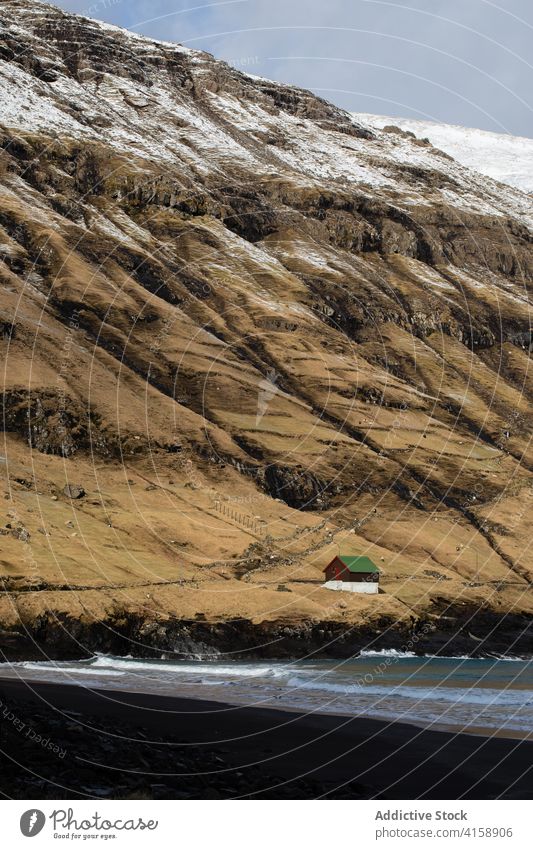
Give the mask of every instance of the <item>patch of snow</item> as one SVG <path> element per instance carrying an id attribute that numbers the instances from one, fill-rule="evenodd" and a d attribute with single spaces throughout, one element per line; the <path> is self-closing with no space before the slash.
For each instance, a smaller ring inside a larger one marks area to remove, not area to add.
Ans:
<path id="1" fill-rule="evenodd" d="M 286 84 L 281 82 L 277 81 L 248 72 L 242 72 L 244 76 L 248 77 L 253 80 L 261 82 L 265 82 L 271 85 L 274 85 L 282 87 L 286 87 Z"/>
<path id="2" fill-rule="evenodd" d="M 529 138 L 491 132 L 478 129 L 413 119 L 379 116 L 361 113 L 353 113 L 356 120 L 373 128 L 381 129 L 388 125 L 398 126 L 402 130 L 414 133 L 419 138 L 428 138 L 431 144 L 448 154 L 462 164 L 480 173 L 528 193 L 533 193 L 533 139 Z"/>

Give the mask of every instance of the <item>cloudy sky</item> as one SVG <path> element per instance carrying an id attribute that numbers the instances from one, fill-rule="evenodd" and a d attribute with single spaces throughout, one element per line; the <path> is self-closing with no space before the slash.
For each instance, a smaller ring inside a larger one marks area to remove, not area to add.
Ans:
<path id="1" fill-rule="evenodd" d="M 98 18 L 155 38 L 170 40 L 208 51 L 245 71 L 308 88 L 350 110 L 415 118 L 423 118 L 533 137 L 533 2 L 529 0 L 333 0 L 149 0 L 55 0 L 62 8 Z"/>

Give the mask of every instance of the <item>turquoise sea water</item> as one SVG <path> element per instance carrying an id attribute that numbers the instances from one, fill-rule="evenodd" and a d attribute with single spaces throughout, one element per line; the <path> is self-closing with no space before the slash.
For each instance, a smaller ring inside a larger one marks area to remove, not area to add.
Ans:
<path id="1" fill-rule="evenodd" d="M 0 664 L 0 677 L 68 683 L 88 687 L 165 694 L 250 706 L 288 708 L 312 712 L 329 712 L 414 723 L 420 725 L 515 735 L 533 734 L 533 660 L 418 657 L 391 651 L 368 653 L 349 661 L 316 660 L 273 662 L 246 662 L 146 660 L 100 656 L 81 662 Z"/>

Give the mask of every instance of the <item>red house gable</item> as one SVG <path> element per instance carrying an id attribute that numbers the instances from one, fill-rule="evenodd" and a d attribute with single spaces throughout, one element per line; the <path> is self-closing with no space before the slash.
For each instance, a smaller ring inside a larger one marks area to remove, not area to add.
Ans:
<path id="1" fill-rule="evenodd" d="M 342 581 L 350 581 L 350 572 L 347 566 L 342 562 L 337 555 L 324 570 L 327 581 L 337 580 Z"/>

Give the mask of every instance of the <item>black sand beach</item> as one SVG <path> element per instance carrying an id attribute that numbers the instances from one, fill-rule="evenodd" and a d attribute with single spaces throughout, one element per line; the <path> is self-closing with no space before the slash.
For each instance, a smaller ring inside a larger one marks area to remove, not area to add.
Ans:
<path id="1" fill-rule="evenodd" d="M 420 729 L 411 725 L 340 716 L 296 713 L 134 693 L 122 693 L 51 684 L 28 684 L 4 679 L 0 683 L 1 753 L 0 788 L 3 798 L 184 798 L 322 798 L 445 799 L 530 798 L 533 794 L 533 742 Z"/>

